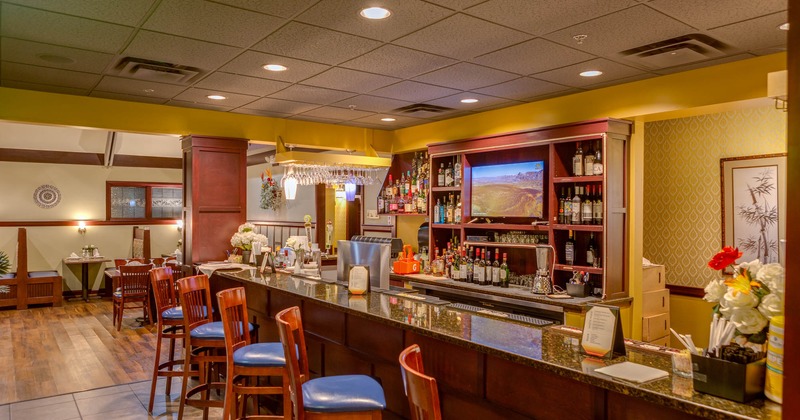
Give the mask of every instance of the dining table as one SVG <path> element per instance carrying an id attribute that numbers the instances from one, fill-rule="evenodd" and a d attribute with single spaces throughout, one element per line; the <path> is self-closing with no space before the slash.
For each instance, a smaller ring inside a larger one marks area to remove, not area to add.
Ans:
<path id="1" fill-rule="evenodd" d="M 63 259 L 64 264 L 69 265 L 81 265 L 81 295 L 83 300 L 88 302 L 89 298 L 89 266 L 92 264 L 100 264 L 112 261 L 101 256 L 97 257 L 68 257 Z"/>

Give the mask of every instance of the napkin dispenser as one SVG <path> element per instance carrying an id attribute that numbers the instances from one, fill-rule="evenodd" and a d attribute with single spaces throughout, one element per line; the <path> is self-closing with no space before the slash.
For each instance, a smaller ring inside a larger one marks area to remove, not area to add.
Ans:
<path id="1" fill-rule="evenodd" d="M 420 272 L 420 263 L 413 258 L 414 253 L 411 245 L 404 245 L 403 250 L 401 254 L 399 259 L 393 263 L 393 269 L 394 273 L 399 274 L 411 274 Z"/>

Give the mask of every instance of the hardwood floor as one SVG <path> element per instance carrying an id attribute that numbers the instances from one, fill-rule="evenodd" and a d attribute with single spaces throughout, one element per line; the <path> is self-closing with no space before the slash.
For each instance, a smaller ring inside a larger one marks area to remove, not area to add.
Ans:
<path id="1" fill-rule="evenodd" d="M 141 316 L 141 310 L 126 311 L 121 332 L 112 327 L 112 306 L 110 301 L 66 302 L 61 308 L 46 307 L 23 310 L 0 310 L 0 393 L 0 404 L 33 399 L 147 380 L 151 378 L 156 337 L 154 326 L 149 324 L 142 327 L 134 319 Z"/>

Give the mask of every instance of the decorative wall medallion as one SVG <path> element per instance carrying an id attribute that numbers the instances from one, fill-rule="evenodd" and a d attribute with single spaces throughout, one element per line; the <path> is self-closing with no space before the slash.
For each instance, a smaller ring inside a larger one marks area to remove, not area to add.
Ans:
<path id="1" fill-rule="evenodd" d="M 61 197 L 61 193 L 55 186 L 46 184 L 38 187 L 33 194 L 34 202 L 40 207 L 46 209 L 52 208 L 59 204 Z"/>

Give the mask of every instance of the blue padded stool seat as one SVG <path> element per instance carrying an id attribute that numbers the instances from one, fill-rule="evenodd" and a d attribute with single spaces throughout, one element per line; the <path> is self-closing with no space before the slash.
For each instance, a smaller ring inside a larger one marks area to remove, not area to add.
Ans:
<path id="1" fill-rule="evenodd" d="M 38 271 L 28 272 L 28 277 L 31 278 L 37 278 L 54 277 L 58 277 L 59 275 L 57 271 L 51 271 L 47 270 L 49 271 Z"/>
<path id="2" fill-rule="evenodd" d="M 245 346 L 234 351 L 233 358 L 234 365 L 245 367 L 286 367 L 285 358 L 282 344 L 279 342 L 275 343 L 256 343 Z"/>
<path id="3" fill-rule="evenodd" d="M 162 318 L 168 320 L 179 320 L 183 319 L 183 312 L 181 306 L 177 306 L 164 310 L 162 313 Z M 207 308 L 203 307 L 202 311 L 203 313 L 203 317 L 207 317 Z"/>
<path id="4" fill-rule="evenodd" d="M 10 273 L 4 274 L 0 274 L 0 280 L 15 279 L 16 277 L 16 272 L 12 272 Z"/>
<path id="5" fill-rule="evenodd" d="M 385 398 L 383 390 L 379 383 L 367 375 L 340 375 L 338 376 L 322 377 L 310 380 L 302 384 L 303 404 L 306 411 L 326 413 L 383 410 L 386 406 Z"/>
<path id="6" fill-rule="evenodd" d="M 190 336 L 192 339 L 219 340 L 224 340 L 225 337 L 223 323 L 219 321 L 217 322 L 213 322 L 201 325 L 195 328 L 190 332 Z M 249 332 L 252 332 L 254 328 L 253 323 L 248 323 Z"/>

